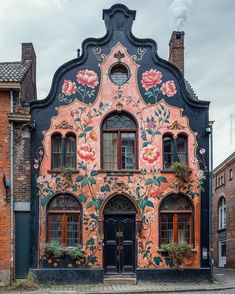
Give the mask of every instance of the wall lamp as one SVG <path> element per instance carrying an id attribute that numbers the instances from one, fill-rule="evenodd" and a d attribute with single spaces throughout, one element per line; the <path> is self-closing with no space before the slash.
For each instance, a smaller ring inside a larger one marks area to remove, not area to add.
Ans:
<path id="1" fill-rule="evenodd" d="M 3 176 L 3 183 L 6 190 L 6 196 L 5 198 L 6 202 L 9 202 L 10 198 L 10 182 L 7 178 L 5 174 Z"/>

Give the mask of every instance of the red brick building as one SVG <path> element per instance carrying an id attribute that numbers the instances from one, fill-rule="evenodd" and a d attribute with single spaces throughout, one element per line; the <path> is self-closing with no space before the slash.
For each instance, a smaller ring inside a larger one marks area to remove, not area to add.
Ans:
<path id="1" fill-rule="evenodd" d="M 235 211 L 235 151 L 226 159 L 219 165 L 214 169 L 213 182 L 214 197 L 213 198 L 213 223 L 214 257 L 214 262 L 216 266 L 223 267 L 228 267 L 235 268 L 235 219 L 234 215 Z"/>
<path id="2" fill-rule="evenodd" d="M 30 208 L 30 134 L 29 130 L 31 117 L 27 106 L 29 102 L 36 99 L 36 58 L 32 43 L 22 43 L 22 60 L 18 62 L 4 62 L 0 63 L 0 283 L 8 282 L 11 276 L 13 277 L 15 270 L 19 272 L 20 268 L 20 263 L 19 256 L 22 249 L 19 241 L 16 246 L 15 240 L 20 238 L 22 226 L 25 218 L 29 218 Z"/>

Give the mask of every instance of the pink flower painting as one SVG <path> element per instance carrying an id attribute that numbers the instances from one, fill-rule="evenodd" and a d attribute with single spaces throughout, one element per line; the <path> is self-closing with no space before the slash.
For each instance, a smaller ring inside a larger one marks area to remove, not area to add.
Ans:
<path id="1" fill-rule="evenodd" d="M 98 84 L 98 77 L 96 73 L 94 71 L 86 69 L 87 70 L 80 70 L 76 76 L 77 80 L 77 82 L 81 84 L 82 86 L 86 86 L 94 89 Z"/>
<path id="2" fill-rule="evenodd" d="M 157 150 L 157 148 L 152 146 L 146 146 L 148 147 L 143 148 L 142 153 L 142 157 L 145 162 L 150 165 L 155 164 L 158 159 L 160 154 L 159 153 Z"/>
<path id="3" fill-rule="evenodd" d="M 86 161 L 87 162 L 94 161 L 96 156 L 95 150 L 91 148 L 89 144 L 87 143 L 85 143 L 80 145 L 78 150 L 78 154 L 81 159 Z"/>
<path id="4" fill-rule="evenodd" d="M 161 90 L 163 94 L 164 95 L 168 95 L 166 96 L 171 97 L 175 95 L 177 91 L 176 92 L 176 88 L 173 80 L 169 80 L 171 81 L 168 81 L 162 84 Z"/>
<path id="5" fill-rule="evenodd" d="M 151 88 L 155 87 L 162 82 L 162 73 L 159 71 L 155 71 L 157 70 L 150 69 L 149 71 L 145 71 L 142 75 L 142 79 L 141 81 L 143 88 L 147 91 Z"/>
<path id="6" fill-rule="evenodd" d="M 65 80 L 63 85 L 62 88 L 62 93 L 66 95 L 67 96 L 69 96 L 76 93 L 77 89 L 76 83 L 71 81 L 72 80 Z"/>

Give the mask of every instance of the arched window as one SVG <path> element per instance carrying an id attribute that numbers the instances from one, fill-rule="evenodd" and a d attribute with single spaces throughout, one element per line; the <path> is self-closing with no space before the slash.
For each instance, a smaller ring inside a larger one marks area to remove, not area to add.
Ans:
<path id="1" fill-rule="evenodd" d="M 170 170 L 173 162 L 173 139 L 171 135 L 169 135 L 167 134 L 163 136 L 163 158 L 164 170 Z"/>
<path id="2" fill-rule="evenodd" d="M 181 194 L 171 194 L 164 199 L 161 204 L 160 209 L 160 244 L 167 243 L 185 243 L 192 244 L 192 205 L 189 199 L 185 196 Z"/>
<path id="3" fill-rule="evenodd" d="M 184 135 L 179 134 L 176 140 L 177 146 L 177 160 L 182 163 L 185 164 L 187 164 L 188 160 L 188 155 L 187 148 L 188 150 L 187 143 L 187 137 Z"/>
<path id="4" fill-rule="evenodd" d="M 109 76 L 110 76 L 111 81 L 115 84 L 119 86 L 124 85 L 122 84 L 126 83 L 129 78 L 129 72 L 128 68 L 124 64 L 118 63 L 119 64 L 115 64 L 111 67 Z"/>
<path id="5" fill-rule="evenodd" d="M 52 151 L 52 169 L 60 168 L 62 165 L 62 136 L 59 134 L 54 134 L 52 137 L 51 149 Z"/>
<path id="6" fill-rule="evenodd" d="M 108 116 L 104 121 L 102 126 L 103 138 L 102 166 L 103 169 L 108 170 L 132 170 L 137 168 L 137 126 L 135 120 L 129 114 L 125 113 L 119 113 L 115 112 Z"/>
<path id="7" fill-rule="evenodd" d="M 66 137 L 66 142 L 65 159 L 65 166 L 68 167 L 72 168 L 76 168 L 76 139 L 75 135 L 71 134 L 68 134 Z"/>
<path id="8" fill-rule="evenodd" d="M 48 227 L 47 236 L 48 242 L 53 241 L 57 241 L 65 246 L 72 247 L 76 246 L 81 243 L 81 226 L 80 228 L 81 220 L 81 216 L 80 205 L 76 198 L 69 194 L 64 194 L 62 195 L 55 196 L 49 204 L 47 209 L 48 223 Z"/>
<path id="9" fill-rule="evenodd" d="M 51 168 L 54 169 L 58 169 L 62 167 L 65 167 L 75 169 L 76 167 L 76 137 L 73 133 L 68 133 L 64 139 L 60 134 L 53 134 L 52 137 L 51 143 L 52 157 Z"/>
<path id="10" fill-rule="evenodd" d="M 220 201 L 219 202 L 218 214 L 219 216 L 219 229 L 227 228 L 226 227 L 226 202 L 224 197 L 221 197 Z"/>
<path id="11" fill-rule="evenodd" d="M 171 170 L 171 167 L 174 162 L 179 162 L 183 164 L 187 164 L 188 162 L 188 145 L 187 140 L 188 142 L 187 136 L 183 134 L 179 134 L 175 140 L 171 134 L 165 134 L 163 137 L 163 169 L 166 170 Z"/>

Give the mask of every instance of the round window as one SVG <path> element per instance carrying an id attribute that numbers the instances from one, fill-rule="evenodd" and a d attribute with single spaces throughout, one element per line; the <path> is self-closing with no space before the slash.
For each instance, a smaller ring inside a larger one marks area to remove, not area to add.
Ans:
<path id="1" fill-rule="evenodd" d="M 126 83 L 129 78 L 129 71 L 127 67 L 125 65 L 121 64 L 116 64 L 112 66 L 110 72 L 110 78 L 112 82 L 119 86 L 124 84 L 125 83 Z"/>

